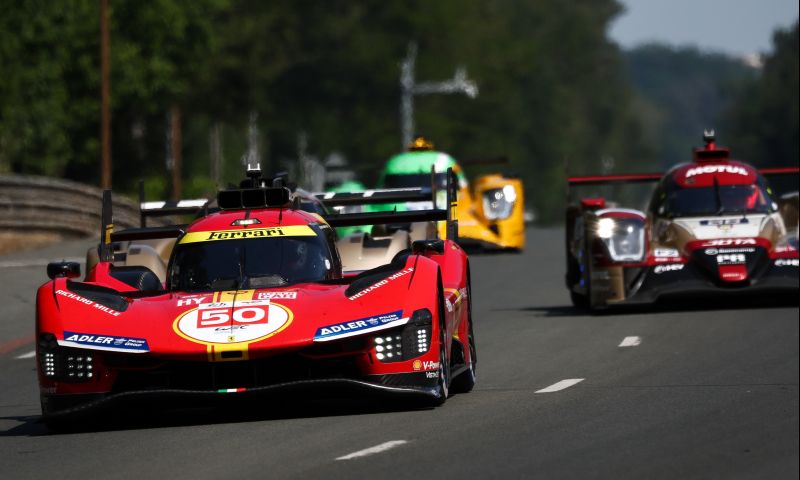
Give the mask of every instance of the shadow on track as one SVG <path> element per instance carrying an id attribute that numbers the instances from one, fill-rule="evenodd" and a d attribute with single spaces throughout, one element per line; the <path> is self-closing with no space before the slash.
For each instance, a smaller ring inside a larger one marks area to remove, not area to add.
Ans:
<path id="1" fill-rule="evenodd" d="M 332 397 L 311 399 L 286 396 L 263 398 L 232 399 L 212 405 L 187 408 L 160 405 L 155 399 L 138 405 L 117 405 L 92 409 L 90 413 L 69 416 L 63 424 L 57 424 L 50 428 L 44 423 L 41 416 L 18 416 L 0 417 L 0 419 L 17 421 L 21 424 L 4 431 L 0 431 L 0 436 L 37 436 L 57 434 L 75 434 L 107 431 L 181 427 L 219 424 L 273 421 L 306 418 L 366 415 L 428 410 L 432 408 L 419 402 L 381 397 Z"/>
<path id="2" fill-rule="evenodd" d="M 498 311 L 510 310 L 528 312 L 535 312 L 537 317 L 588 317 L 592 316 L 601 317 L 611 315 L 623 315 L 650 314 L 674 312 L 708 311 L 738 309 L 736 310 L 749 309 L 791 308 L 800 305 L 797 297 L 769 298 L 740 297 L 705 299 L 686 299 L 678 301 L 661 301 L 654 304 L 628 305 L 615 306 L 593 312 L 588 310 L 569 305 L 565 306 L 558 306 L 526 307 L 515 309 L 498 309 Z"/>

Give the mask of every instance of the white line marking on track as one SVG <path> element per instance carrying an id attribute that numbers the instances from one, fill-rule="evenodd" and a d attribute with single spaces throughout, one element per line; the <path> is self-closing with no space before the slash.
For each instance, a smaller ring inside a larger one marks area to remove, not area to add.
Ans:
<path id="1" fill-rule="evenodd" d="M 626 336 L 618 346 L 621 347 L 630 347 L 637 346 L 641 344 L 641 338 L 637 336 L 628 336 L 627 338 Z"/>
<path id="2" fill-rule="evenodd" d="M 358 458 L 383 452 L 401 445 L 408 443 L 407 441 L 403 440 L 393 440 L 369 448 L 358 451 L 336 458 L 336 460 L 347 460 L 351 459 Z"/>
<path id="3" fill-rule="evenodd" d="M 32 351 L 16 356 L 15 359 L 24 359 L 33 358 L 35 355 L 35 351 Z"/>
<path id="4" fill-rule="evenodd" d="M 580 378 L 574 379 L 568 379 L 562 380 L 552 385 L 540 390 L 539 390 L 534 393 L 550 393 L 560 391 L 575 385 L 581 382 L 586 379 Z"/>

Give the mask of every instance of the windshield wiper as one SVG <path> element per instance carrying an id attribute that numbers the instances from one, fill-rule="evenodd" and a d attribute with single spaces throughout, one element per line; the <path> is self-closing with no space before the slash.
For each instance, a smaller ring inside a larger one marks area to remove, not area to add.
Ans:
<path id="1" fill-rule="evenodd" d="M 246 288 L 264 288 L 279 287 L 287 285 L 290 283 L 289 279 L 279 274 L 266 274 L 262 275 L 254 275 L 247 278 Z"/>
<path id="2" fill-rule="evenodd" d="M 233 277 L 222 277 L 213 280 L 208 286 L 211 291 L 228 290 L 237 290 L 241 284 L 239 278 Z"/>
<path id="3" fill-rule="evenodd" d="M 717 205 L 716 215 L 723 214 L 725 210 L 723 204 L 720 191 L 718 179 L 715 175 L 713 178 L 713 183 L 715 198 Z"/>

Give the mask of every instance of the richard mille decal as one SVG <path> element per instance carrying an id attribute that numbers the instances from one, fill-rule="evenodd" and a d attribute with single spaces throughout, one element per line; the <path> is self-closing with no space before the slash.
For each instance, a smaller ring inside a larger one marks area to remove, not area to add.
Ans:
<path id="1" fill-rule="evenodd" d="M 410 267 L 393 274 L 384 279 L 383 279 L 368 287 L 347 298 L 350 300 L 355 300 L 365 295 L 386 285 L 390 282 L 399 278 L 409 273 L 413 272 L 413 267 Z"/>
<path id="2" fill-rule="evenodd" d="M 59 289 L 55 291 L 57 295 L 63 296 L 92 307 L 103 312 L 112 316 L 119 316 L 121 312 L 110 308 L 95 302 L 91 300 L 76 294 Z"/>

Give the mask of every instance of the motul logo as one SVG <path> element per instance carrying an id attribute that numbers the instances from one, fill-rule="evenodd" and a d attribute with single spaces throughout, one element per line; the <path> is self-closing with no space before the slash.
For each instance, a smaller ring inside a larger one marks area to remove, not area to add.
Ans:
<path id="1" fill-rule="evenodd" d="M 689 178 L 701 174 L 724 173 L 735 174 L 747 176 L 748 174 L 747 170 L 740 166 L 726 165 L 708 165 L 704 166 L 689 169 L 686 173 L 685 178 Z"/>
<path id="2" fill-rule="evenodd" d="M 730 239 L 718 239 L 710 240 L 703 245 L 705 246 L 734 246 L 753 245 L 757 245 L 756 239 L 750 238 L 734 238 Z"/>

